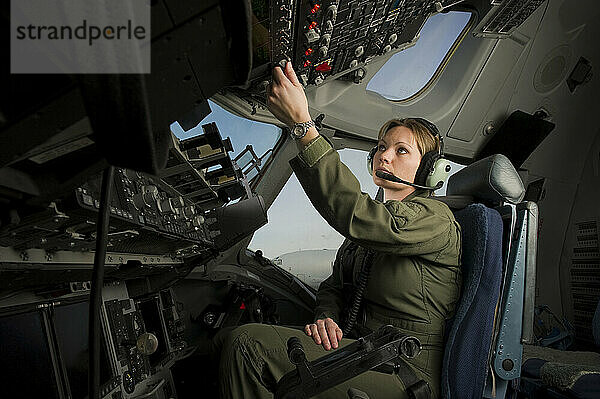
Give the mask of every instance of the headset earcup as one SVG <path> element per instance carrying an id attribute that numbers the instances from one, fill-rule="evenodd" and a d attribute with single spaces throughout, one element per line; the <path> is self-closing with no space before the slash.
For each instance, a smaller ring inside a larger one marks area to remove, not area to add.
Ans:
<path id="1" fill-rule="evenodd" d="M 374 146 L 369 152 L 366 159 L 367 163 L 367 169 L 370 175 L 373 175 L 373 159 L 375 154 L 377 150 L 377 146 Z"/>
<path id="2" fill-rule="evenodd" d="M 431 173 L 427 177 L 425 185 L 431 187 L 437 186 L 438 183 L 441 182 L 445 183 L 449 175 L 451 170 L 451 166 L 450 162 L 444 158 L 439 157 L 435 162 Z"/>
<path id="3" fill-rule="evenodd" d="M 422 156 L 420 165 L 416 173 L 414 182 L 419 185 L 431 186 L 426 183 L 435 165 L 436 161 L 440 159 L 440 154 L 436 151 L 429 151 Z"/>

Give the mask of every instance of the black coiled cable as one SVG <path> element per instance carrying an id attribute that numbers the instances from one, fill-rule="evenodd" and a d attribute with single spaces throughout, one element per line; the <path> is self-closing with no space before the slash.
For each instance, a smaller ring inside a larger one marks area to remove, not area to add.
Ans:
<path id="1" fill-rule="evenodd" d="M 344 336 L 349 336 L 355 324 L 360 308 L 362 300 L 367 284 L 375 252 L 372 250 L 368 250 L 363 260 L 363 263 L 361 267 L 361 271 L 358 278 L 357 285 L 351 307 L 350 307 L 343 332 Z"/>

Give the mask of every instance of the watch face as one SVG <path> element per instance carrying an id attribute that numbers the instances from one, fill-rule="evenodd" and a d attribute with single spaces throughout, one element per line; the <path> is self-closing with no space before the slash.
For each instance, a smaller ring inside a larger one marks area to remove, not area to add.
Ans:
<path id="1" fill-rule="evenodd" d="M 296 136 L 300 136 L 302 135 L 304 130 L 302 126 L 295 126 L 293 130 L 293 134 Z"/>

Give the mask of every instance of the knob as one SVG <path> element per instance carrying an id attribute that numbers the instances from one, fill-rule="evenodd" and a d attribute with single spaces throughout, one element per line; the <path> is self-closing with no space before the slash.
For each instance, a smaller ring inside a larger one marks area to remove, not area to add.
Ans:
<path id="1" fill-rule="evenodd" d="M 185 218 L 183 212 L 182 208 L 174 208 L 175 214 L 177 220 L 180 220 Z"/>
<path id="2" fill-rule="evenodd" d="M 201 215 L 197 215 L 193 218 L 192 223 L 194 227 L 200 227 L 205 222 L 205 218 Z"/>
<path id="3" fill-rule="evenodd" d="M 215 313 L 211 312 L 206 312 L 203 318 L 203 322 L 208 326 L 211 327 L 215 324 L 217 320 L 217 316 Z"/>
<path id="4" fill-rule="evenodd" d="M 328 52 L 328 48 L 325 46 L 321 46 L 319 50 L 319 56 L 322 58 L 326 57 Z"/>
<path id="5" fill-rule="evenodd" d="M 139 336 L 136 342 L 136 346 L 139 352 L 144 355 L 151 355 L 157 351 L 158 345 L 158 340 L 156 336 L 152 333 L 146 332 Z"/>
<path id="6" fill-rule="evenodd" d="M 358 65 L 358 61 L 355 59 L 351 61 L 349 65 L 350 68 L 353 68 L 357 66 Z"/>
<path id="7" fill-rule="evenodd" d="M 403 354 L 407 357 L 411 359 L 419 355 L 422 349 L 420 341 L 414 337 L 410 337 L 402 341 L 399 348 Z"/>
<path id="8" fill-rule="evenodd" d="M 311 43 L 319 40 L 320 39 L 320 35 L 317 30 L 313 28 L 314 29 L 309 29 L 305 34 L 306 40 L 307 38 L 308 43 Z"/>
<path id="9" fill-rule="evenodd" d="M 306 357 L 303 346 L 299 339 L 296 337 L 292 337 L 287 341 L 287 345 L 288 349 L 287 348 L 288 357 L 291 363 L 298 365 L 306 362 Z"/>
<path id="10" fill-rule="evenodd" d="M 355 50 L 355 55 L 357 58 L 363 55 L 364 53 L 364 47 L 362 46 L 358 46 Z"/>
<path id="11" fill-rule="evenodd" d="M 157 187 L 153 185 L 142 186 L 142 192 L 145 193 L 151 194 L 158 195 L 159 192 Z"/>
<path id="12" fill-rule="evenodd" d="M 145 207 L 149 207 L 155 202 L 157 198 L 157 194 L 152 191 L 147 192 L 139 193 L 133 195 L 133 202 L 136 209 L 141 210 L 145 208 Z"/>
<path id="13" fill-rule="evenodd" d="M 391 47 L 390 45 L 386 45 L 383 49 L 383 52 L 386 53 L 390 51 L 391 51 Z"/>
<path id="14" fill-rule="evenodd" d="M 324 34 L 321 39 L 320 45 L 321 44 L 323 46 L 329 46 L 330 42 L 331 36 L 330 34 Z"/>
<path id="15" fill-rule="evenodd" d="M 392 44 L 396 42 L 398 37 L 396 33 L 394 33 L 390 35 L 388 41 L 389 39 L 389 43 Z"/>
<path id="16" fill-rule="evenodd" d="M 167 198 L 160 201 L 157 201 L 158 205 L 159 211 L 163 213 L 175 213 L 175 208 L 174 208 L 170 198 Z"/>
<path id="17" fill-rule="evenodd" d="M 325 32 L 332 32 L 333 30 L 333 21 L 331 20 L 327 20 L 325 23 L 325 29 L 324 27 Z"/>
<path id="18" fill-rule="evenodd" d="M 185 202 L 182 196 L 180 196 L 172 198 L 172 202 L 173 206 L 177 208 L 181 208 L 185 206 Z"/>
<path id="19" fill-rule="evenodd" d="M 279 62 L 276 64 L 280 66 L 282 70 L 284 70 L 286 66 L 287 62 L 289 62 L 289 58 L 287 56 L 283 55 L 280 55 L 284 58 L 281 58 Z"/>
<path id="20" fill-rule="evenodd" d="M 195 213 L 195 209 L 193 205 L 189 206 L 188 206 L 183 209 L 183 212 L 185 216 L 191 218 Z"/>
<path id="21" fill-rule="evenodd" d="M 319 76 L 316 76 L 314 82 L 316 85 L 320 85 L 323 81 L 324 80 L 322 76 L 321 75 L 317 75 Z"/>
<path id="22" fill-rule="evenodd" d="M 327 10 L 327 19 L 330 19 L 335 20 L 337 13 L 337 6 L 335 5 L 330 5 Z"/>

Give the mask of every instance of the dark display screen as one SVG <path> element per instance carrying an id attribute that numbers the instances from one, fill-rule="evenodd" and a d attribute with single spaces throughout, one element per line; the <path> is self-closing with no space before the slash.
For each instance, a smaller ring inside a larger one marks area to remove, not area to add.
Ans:
<path id="1" fill-rule="evenodd" d="M 0 318 L 0 356 L 2 379 L 2 397 L 11 398 L 58 398 L 57 388 L 53 364 L 43 323 L 42 314 L 38 312 L 29 312 Z"/>
<path id="2" fill-rule="evenodd" d="M 144 301 L 137 304 L 143 319 L 146 331 L 155 335 L 158 340 L 158 347 L 154 354 L 149 356 L 149 360 L 152 367 L 156 366 L 167 352 L 166 341 L 163 331 L 158 302 L 155 298 L 155 300 Z"/>
<path id="3" fill-rule="evenodd" d="M 88 393 L 88 371 L 89 365 L 88 326 L 89 302 L 81 302 L 74 304 L 59 306 L 54 309 L 54 315 L 53 319 L 57 338 L 61 354 L 67 373 L 72 399 L 83 399 Z M 108 382 L 113 376 L 108 358 L 105 344 L 103 338 L 101 338 L 102 342 L 100 355 L 100 380 L 101 384 Z"/>

